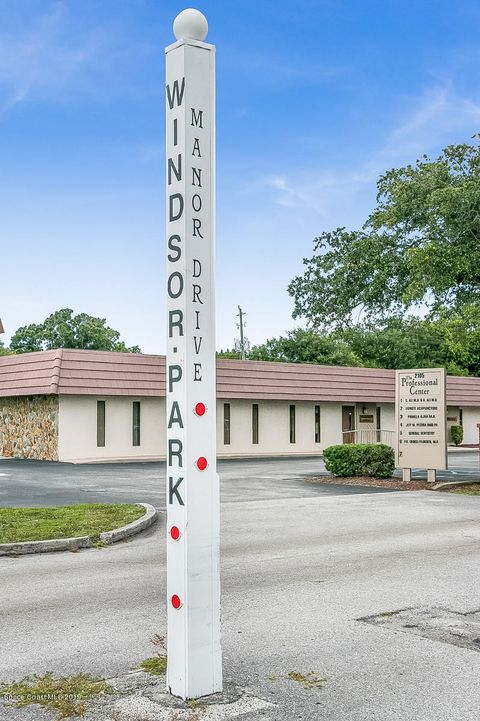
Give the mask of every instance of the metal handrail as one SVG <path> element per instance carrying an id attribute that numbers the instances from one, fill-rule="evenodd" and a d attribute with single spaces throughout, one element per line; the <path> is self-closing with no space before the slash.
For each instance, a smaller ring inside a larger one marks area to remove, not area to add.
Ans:
<path id="1" fill-rule="evenodd" d="M 383 429 L 358 429 L 356 430 L 343 431 L 342 434 L 344 443 L 349 443 L 358 444 L 362 443 L 371 444 L 381 443 L 389 446 L 395 449 L 395 431 Z"/>

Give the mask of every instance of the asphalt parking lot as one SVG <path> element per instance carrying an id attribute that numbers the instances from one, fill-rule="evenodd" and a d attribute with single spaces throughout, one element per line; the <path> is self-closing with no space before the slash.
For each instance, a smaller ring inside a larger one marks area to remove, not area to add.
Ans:
<path id="1" fill-rule="evenodd" d="M 165 462 L 110 464 L 72 464 L 0 458 L 0 506 L 37 506 L 95 502 L 148 502 L 159 508 L 165 508 Z M 221 482 L 221 497 L 223 502 L 237 502 L 252 499 L 262 500 L 388 492 L 384 489 L 346 486 L 336 484 L 320 485 L 305 483 L 304 479 L 326 473 L 322 458 L 304 458 L 220 460 L 217 464 Z M 449 472 L 438 472 L 438 478 L 453 480 L 464 478 L 475 480 L 480 479 L 478 450 L 449 452 Z M 425 471 L 416 471 L 414 477 L 425 477 Z"/>
<path id="2" fill-rule="evenodd" d="M 299 481 L 283 461 L 277 477 L 274 464 L 260 464 L 246 473 L 247 464 L 227 464 L 221 485 L 230 489 L 232 501 L 223 494 L 221 530 L 222 628 L 225 678 L 273 705 L 245 718 L 268 721 L 477 721 L 480 704 L 480 650 L 467 648 L 417 632 L 410 621 L 407 628 L 365 623 L 364 618 L 376 614 L 391 620 L 399 609 L 412 609 L 411 617 L 440 608 L 456 619 L 479 614 L 480 498 L 425 491 L 339 494 Z M 160 524 L 128 542 L 101 549 L 0 559 L 0 683 L 50 671 L 59 676 L 85 672 L 106 677 L 126 672 L 156 651 L 149 641 L 155 633 L 165 634 L 166 581 L 164 513 Z M 0 706 L 1 721 L 54 721 L 55 717 L 34 706 L 18 710 Z M 326 680 L 319 688 L 306 688 L 289 676 L 304 676 L 312 671 Z M 98 483 L 99 476 L 77 468 L 80 477 Z M 307 462 L 302 472 L 316 472 L 315 461 Z M 150 469 L 153 484 L 158 484 L 158 469 Z M 142 476 L 133 469 L 129 484 Z M 48 484 L 45 475 L 39 484 L 39 491 Z M 263 497 L 251 492 L 259 484 Z M 106 489 L 108 473 L 101 482 Z"/>
<path id="3" fill-rule="evenodd" d="M 148 502 L 159 508 L 165 508 L 165 462 L 112 464 L 72 464 L 2 459 L 0 463 L 0 506 L 38 506 L 86 502 Z M 325 472 L 323 461 L 318 458 L 299 459 L 219 460 L 218 471 L 220 476 L 222 501 L 242 501 L 254 498 L 264 500 L 283 498 L 314 497 L 318 495 L 345 495 L 364 492 L 384 492 L 380 489 L 365 489 L 332 484 L 327 486 L 308 484 L 302 480 L 307 476 L 314 476 Z"/>

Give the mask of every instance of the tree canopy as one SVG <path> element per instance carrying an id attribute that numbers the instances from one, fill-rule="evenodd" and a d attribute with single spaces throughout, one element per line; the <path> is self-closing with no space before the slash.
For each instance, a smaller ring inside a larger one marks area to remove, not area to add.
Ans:
<path id="1" fill-rule="evenodd" d="M 256 360 L 299 363 L 313 363 L 331 365 L 357 366 L 362 364 L 359 357 L 355 355 L 343 339 L 325 335 L 320 335 L 313 331 L 300 328 L 287 332 L 285 336 L 269 339 L 265 343 L 252 346 L 248 354 L 248 360 Z M 240 359 L 240 352 L 236 350 L 222 350 L 216 355 L 220 358 Z"/>
<path id="2" fill-rule="evenodd" d="M 11 352 L 9 349 L 5 348 L 3 341 L 0 338 L 0 356 L 3 355 L 7 355 L 11 353 Z"/>
<path id="3" fill-rule="evenodd" d="M 317 333 L 299 328 L 289 332 L 284 336 L 267 340 L 264 344 L 253 346 L 249 354 L 249 359 L 298 363 L 314 363 L 332 365 L 356 366 L 361 364 L 360 358 L 355 354 L 343 339 Z"/>
<path id="4" fill-rule="evenodd" d="M 454 310 L 469 304 L 480 304 L 480 145 L 452 145 L 444 149 L 438 159 L 430 160 L 425 156 L 414 165 L 387 171 L 378 181 L 377 206 L 360 230 L 337 229 L 323 233 L 314 240 L 314 256 L 304 259 L 305 272 L 291 281 L 288 290 L 294 301 L 294 317 L 305 317 L 314 328 L 341 328 L 351 325 L 360 314 L 364 321 L 376 321 L 421 309 L 434 314 L 446 309 Z"/>
<path id="5" fill-rule="evenodd" d="M 400 368 L 445 367 L 448 373 L 454 375 L 480 375 L 480 309 L 476 304 L 468 305 L 454 312 L 444 311 L 429 319 L 410 317 L 404 319 L 393 317 L 382 322 L 358 324 L 341 330 L 334 331 L 333 335 L 342 339 L 365 367 Z"/>
<path id="6" fill-rule="evenodd" d="M 104 350 L 139 353 L 141 349 L 137 346 L 127 347 L 124 342 L 120 340 L 119 332 L 106 325 L 106 319 L 94 317 L 83 313 L 73 316 L 73 310 L 67 308 L 59 310 L 50 315 L 43 323 L 24 326 L 19 328 L 11 338 L 10 347 L 11 351 L 18 353 L 37 351 L 59 348 L 74 348 L 96 350 Z"/>
<path id="7" fill-rule="evenodd" d="M 480 307 L 475 304 L 467 304 L 455 311 L 442 311 L 433 318 L 423 319 L 411 316 L 404 319 L 395 317 L 375 322 L 368 322 L 334 330 L 330 332 L 299 329 L 289 332 L 284 336 L 267 340 L 264 344 L 253 346 L 248 356 L 248 360 L 257 360 L 334 365 L 374 367 L 393 369 L 400 368 L 445 367 L 448 373 L 454 375 L 471 375 L 480 376 Z M 222 351 L 217 355 L 222 358 L 241 358 L 237 351 Z"/>

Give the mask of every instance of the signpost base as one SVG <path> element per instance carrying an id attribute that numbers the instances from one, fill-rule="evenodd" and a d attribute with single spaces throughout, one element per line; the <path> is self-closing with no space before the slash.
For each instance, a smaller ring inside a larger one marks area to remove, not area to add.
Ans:
<path id="1" fill-rule="evenodd" d="M 402 471 L 402 478 L 403 482 L 407 483 L 411 481 L 411 469 L 409 468 L 403 468 Z"/>

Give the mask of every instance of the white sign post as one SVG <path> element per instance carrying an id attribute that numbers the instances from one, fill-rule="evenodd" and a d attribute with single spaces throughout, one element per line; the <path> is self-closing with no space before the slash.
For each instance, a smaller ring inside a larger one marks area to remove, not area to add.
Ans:
<path id="1" fill-rule="evenodd" d="M 443 470 L 447 468 L 446 417 L 446 389 L 445 368 L 438 369 L 426 369 L 396 370 L 396 466 L 403 469 L 404 480 L 411 480 L 411 468 L 422 468 L 427 469 L 429 481 L 435 481 L 436 470 Z"/>
<path id="2" fill-rule="evenodd" d="M 219 484 L 216 465 L 215 307 L 214 300 L 215 178 L 215 46 L 203 42 L 209 28 L 205 18 L 198 10 L 188 9 L 178 15 L 174 23 L 175 43 L 166 48 L 167 311 L 167 397 L 166 408 L 167 430 L 167 567 L 168 645 L 167 690 L 184 699 L 205 696 L 222 690 L 222 665 L 220 639 L 219 525 Z"/>

